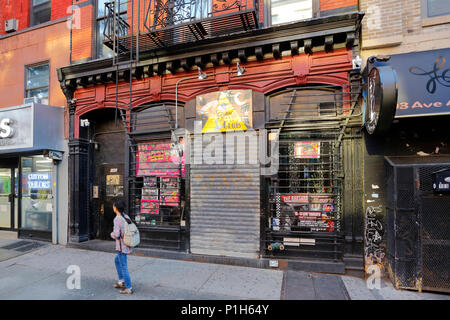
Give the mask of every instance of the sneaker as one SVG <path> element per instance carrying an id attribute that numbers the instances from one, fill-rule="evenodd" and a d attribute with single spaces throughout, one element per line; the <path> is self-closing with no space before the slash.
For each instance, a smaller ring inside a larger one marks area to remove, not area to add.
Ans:
<path id="1" fill-rule="evenodd" d="M 125 289 L 127 288 L 120 290 L 120 293 L 123 294 L 131 294 L 133 293 L 132 289 Z"/>
<path id="2" fill-rule="evenodd" d="M 125 283 L 123 282 L 117 282 L 113 284 L 114 288 L 116 288 L 120 289 L 125 288 Z"/>

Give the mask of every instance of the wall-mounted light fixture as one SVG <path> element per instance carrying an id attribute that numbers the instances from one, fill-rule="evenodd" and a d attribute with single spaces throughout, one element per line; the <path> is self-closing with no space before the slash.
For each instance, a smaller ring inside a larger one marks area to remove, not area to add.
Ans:
<path id="1" fill-rule="evenodd" d="M 207 78 L 207 74 L 201 71 L 203 70 L 199 67 L 198 68 L 198 78 L 199 80 L 203 80 Z"/>
<path id="2" fill-rule="evenodd" d="M 239 62 L 237 62 L 237 76 L 241 76 L 245 73 L 246 69 L 242 67 L 241 68 Z"/>
<path id="3" fill-rule="evenodd" d="M 88 119 L 80 119 L 80 127 L 89 127 L 90 125 L 90 123 Z"/>

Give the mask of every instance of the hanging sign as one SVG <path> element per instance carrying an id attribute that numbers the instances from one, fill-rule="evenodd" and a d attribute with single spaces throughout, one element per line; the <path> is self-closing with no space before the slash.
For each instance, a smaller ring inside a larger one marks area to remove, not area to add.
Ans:
<path id="1" fill-rule="evenodd" d="M 390 57 L 385 57 L 379 58 L 381 62 L 378 61 L 376 57 L 369 57 L 366 69 L 367 72 L 365 94 L 366 101 L 365 108 L 364 122 L 366 129 L 369 134 L 382 134 L 388 131 L 394 119 L 396 109 L 398 93 L 398 84 L 397 75 L 394 69 L 385 63 Z"/>
<path id="2" fill-rule="evenodd" d="M 202 120 L 202 133 L 222 132 L 233 131 L 243 131 L 252 127 L 252 90 L 224 90 L 226 91 L 214 92 L 199 96 L 197 96 L 196 103 L 196 114 L 197 120 Z"/>

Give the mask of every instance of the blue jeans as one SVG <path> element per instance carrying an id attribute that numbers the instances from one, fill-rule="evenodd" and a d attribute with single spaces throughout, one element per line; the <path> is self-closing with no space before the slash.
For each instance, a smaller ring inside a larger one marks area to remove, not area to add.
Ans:
<path id="1" fill-rule="evenodd" d="M 119 279 L 119 281 L 123 281 L 125 282 L 125 286 L 128 290 L 132 288 L 131 283 L 131 281 L 128 269 L 127 260 L 127 254 L 122 253 L 119 251 L 117 251 L 117 254 L 115 258 L 115 264 Z"/>

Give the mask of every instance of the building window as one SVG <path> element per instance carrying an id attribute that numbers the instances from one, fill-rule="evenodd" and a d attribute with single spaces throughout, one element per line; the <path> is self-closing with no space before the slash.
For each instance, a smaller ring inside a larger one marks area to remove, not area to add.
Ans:
<path id="1" fill-rule="evenodd" d="M 32 0 L 30 19 L 31 23 L 31 27 L 51 20 L 51 1 L 49 0 Z"/>
<path id="2" fill-rule="evenodd" d="M 49 93 L 49 63 L 32 66 L 26 67 L 26 98 L 36 97 L 40 99 L 48 99 Z"/>
<path id="3" fill-rule="evenodd" d="M 105 9 L 105 3 L 112 1 L 110 0 L 97 0 L 97 9 L 96 40 L 96 46 L 97 58 L 104 58 L 113 56 L 113 50 L 107 47 L 103 43 L 104 35 L 104 31 L 107 13 Z M 128 1 L 121 1 L 120 6 L 120 16 L 125 22 L 127 18 L 126 12 L 127 14 L 127 5 Z"/>
<path id="4" fill-rule="evenodd" d="M 313 18 L 313 0 L 270 0 L 270 12 L 271 24 L 274 25 L 297 21 Z"/>
<path id="5" fill-rule="evenodd" d="M 424 18 L 428 18 L 450 14 L 450 1 L 448 0 L 422 0 L 422 17 Z"/>

